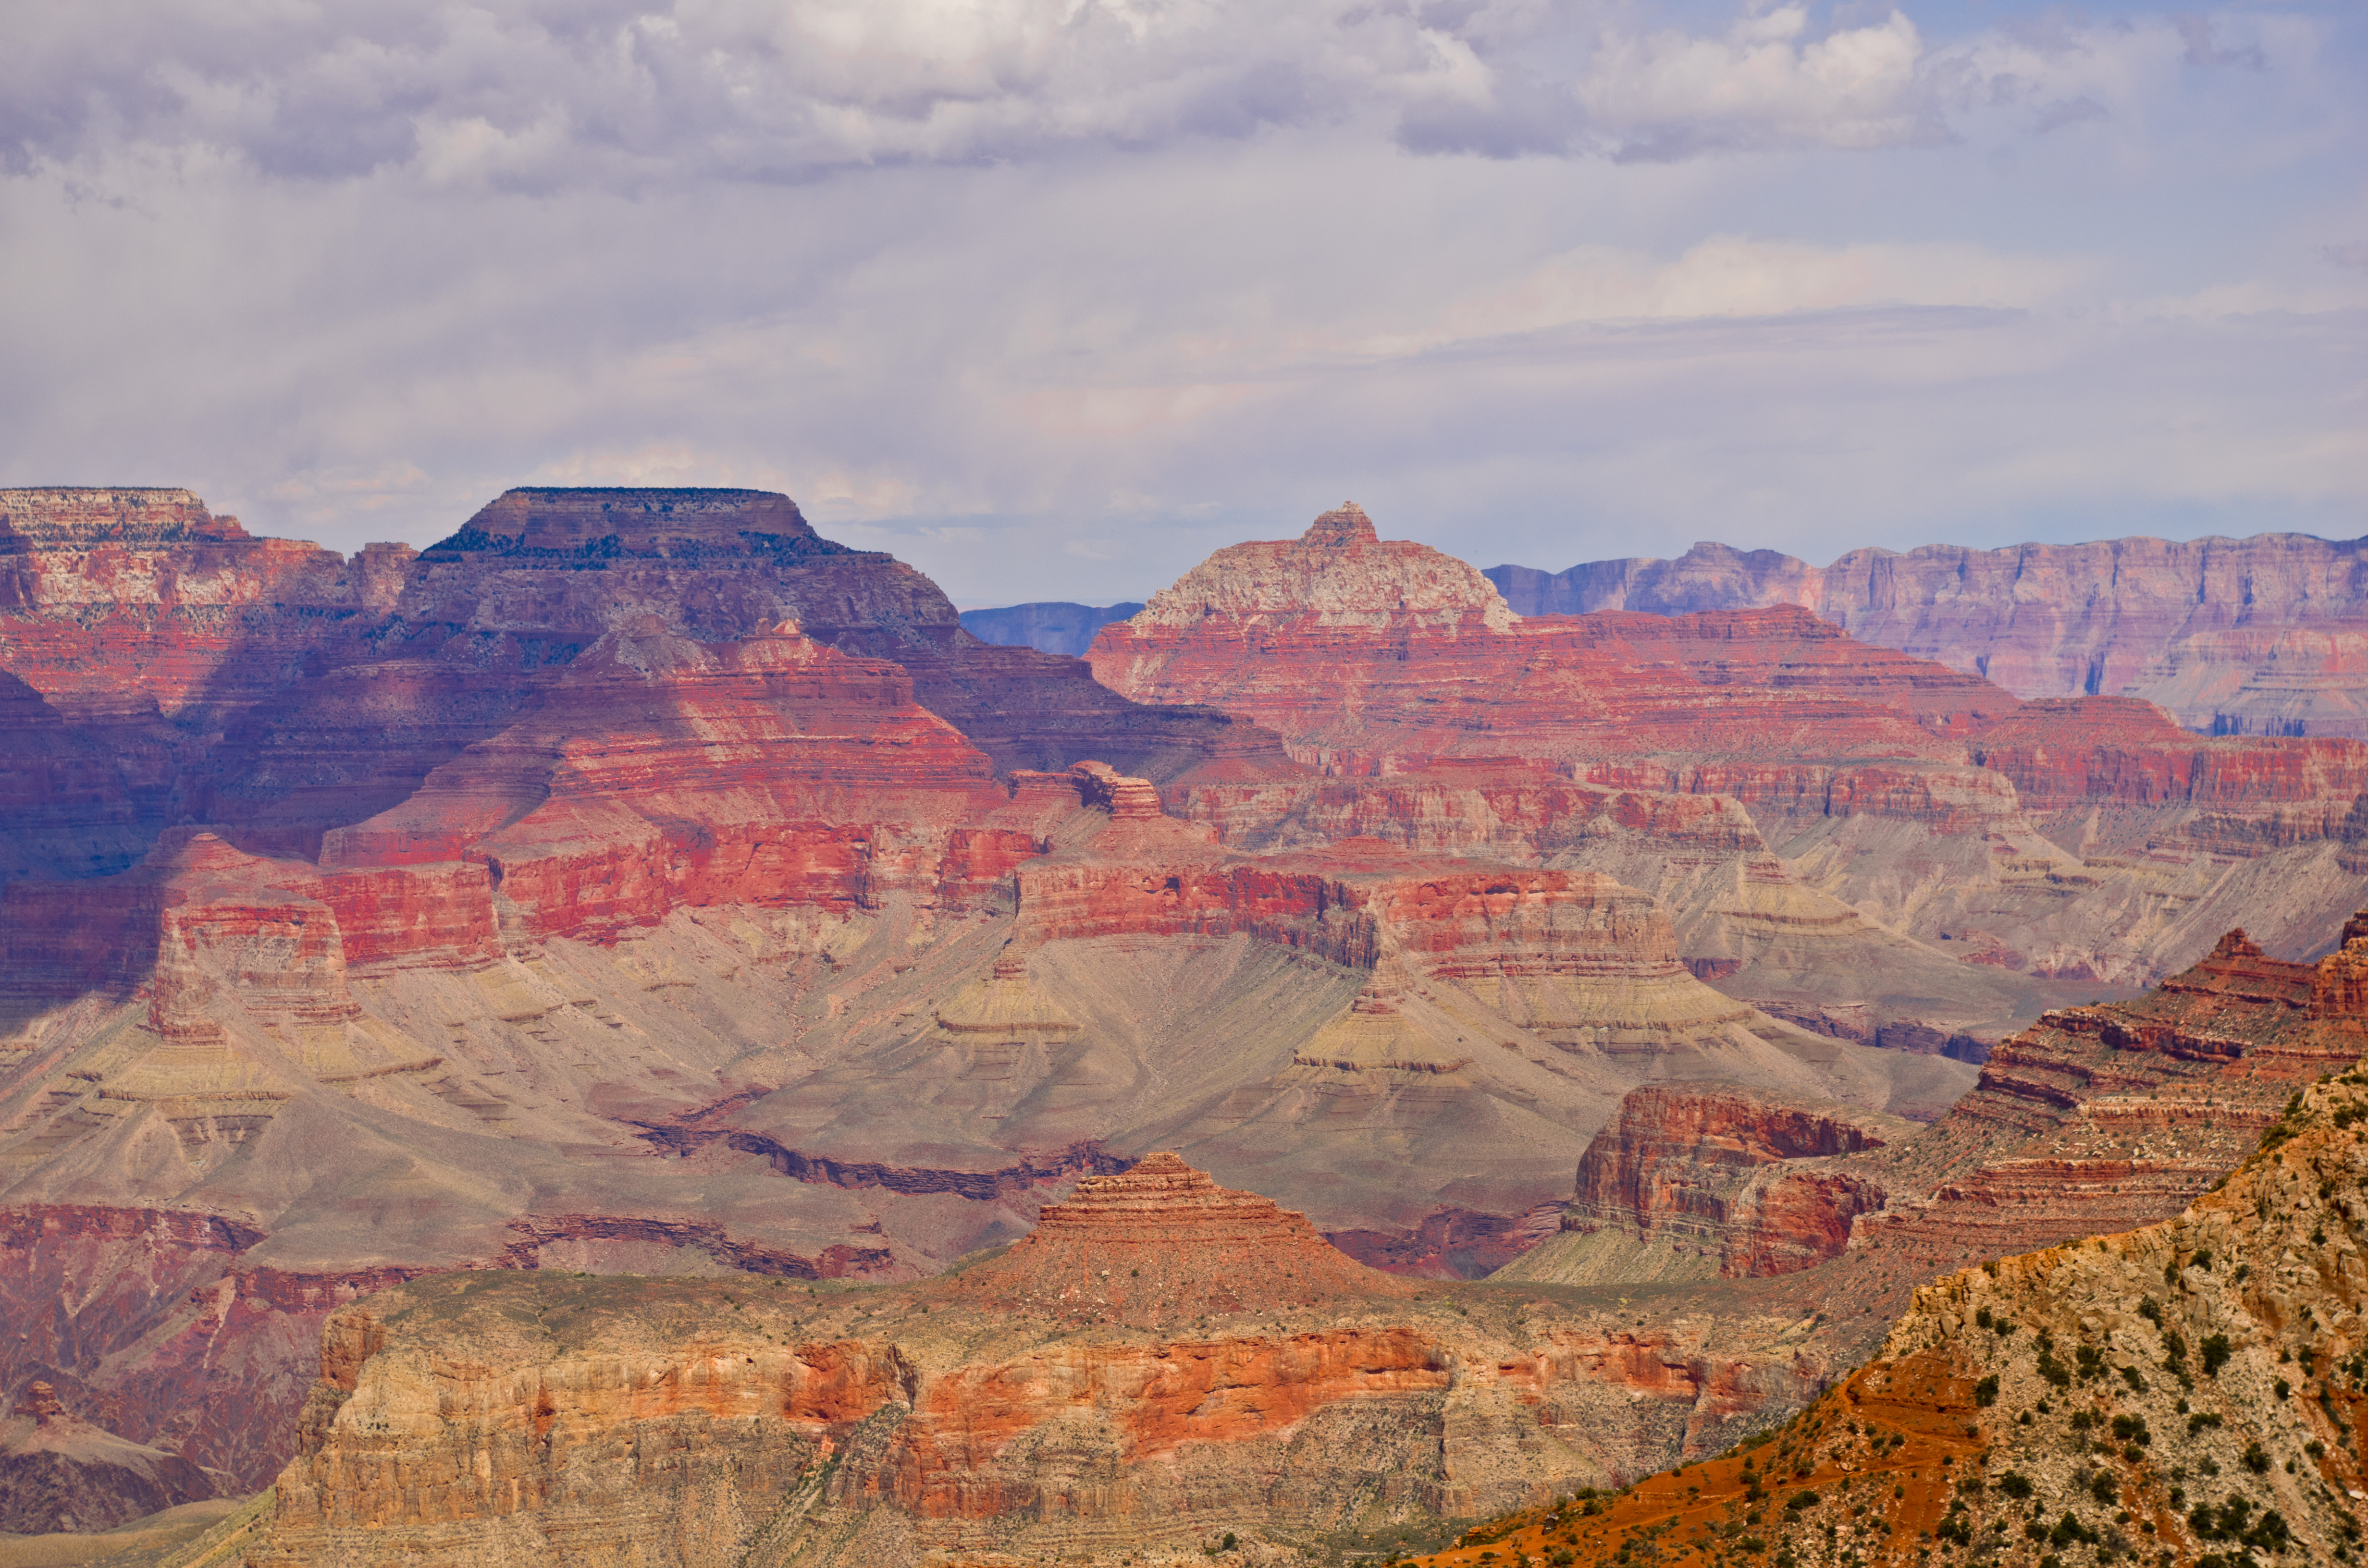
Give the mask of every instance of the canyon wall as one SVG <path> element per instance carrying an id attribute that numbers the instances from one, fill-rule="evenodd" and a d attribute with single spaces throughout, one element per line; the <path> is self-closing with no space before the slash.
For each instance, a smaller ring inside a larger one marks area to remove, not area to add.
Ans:
<path id="1" fill-rule="evenodd" d="M 1588 1306 L 1534 1303 L 1467 1285 L 1448 1295 L 1362 1269 L 1323 1244 L 1300 1219 L 1156 1154 L 1127 1175 L 1091 1179 L 1020 1246 L 929 1285 L 843 1293 L 719 1285 L 452 1277 L 403 1287 L 339 1312 L 324 1330 L 322 1372 L 256 1563 L 387 1561 L 424 1551 L 503 1564 L 564 1548 L 576 1562 L 909 1563 L 999 1552 L 1097 1561 L 1315 1530 L 1352 1540 L 1634 1474 L 1652 1454 L 1720 1445 L 1763 1402 L 1800 1398 L 1823 1370 L 1793 1325 L 1759 1318 L 1706 1334 L 1683 1324 L 1643 1329 Z"/>
<path id="2" fill-rule="evenodd" d="M 1873 549 L 1851 551 L 1822 569 L 1778 552 L 1702 543 L 1674 561 L 1638 559 L 1588 562 L 1554 574 L 1508 565 L 1487 574 L 1523 616 L 1624 609 L 1674 615 L 1715 609 L 1800 605 L 1861 640 L 1986 676 L 2022 698 L 2128 694 L 2158 702 L 2187 728 L 2212 733 L 2368 736 L 2359 699 L 2362 635 L 2368 628 L 2368 580 L 2360 540 L 2333 541 L 2293 533 L 2174 542 L 2139 537 L 2070 545 L 2027 544 L 1986 551 L 1935 544 L 1903 553 Z"/>
<path id="3" fill-rule="evenodd" d="M 2134 1230 L 1988 1261 L 1920 1288 L 1874 1358 L 1780 1428 L 1732 1454 L 1651 1479 L 1613 1499 L 1527 1510 L 1474 1528 L 1424 1564 L 1464 1564 L 1536 1556 L 1573 1565 L 1634 1562 L 1643 1547 L 1703 1548 L 1740 1538 L 1804 1564 L 1922 1562 L 1955 1551 L 1984 1561 L 2047 1560 L 2085 1545 L 2098 1557 L 2207 1562 L 2353 1561 L 2368 1520 L 2368 1341 L 2362 1336 L 2368 1274 L 2360 1265 L 2362 1177 L 2368 1177 L 2368 1081 L 2356 1069 L 2296 1093 L 2254 1156 L 2174 1218 Z"/>

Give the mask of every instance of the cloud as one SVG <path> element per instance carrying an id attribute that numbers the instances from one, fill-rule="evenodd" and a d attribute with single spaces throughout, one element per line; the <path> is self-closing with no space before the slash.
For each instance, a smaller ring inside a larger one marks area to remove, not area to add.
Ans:
<path id="1" fill-rule="evenodd" d="M 587 188 L 634 191 L 689 178 L 789 183 L 881 165 L 1024 162 L 1083 147 L 1148 148 L 1191 139 L 1248 139 L 1282 128 L 1360 126 L 1417 152 L 1569 154 L 1664 161 L 1739 149 L 1909 147 L 1947 139 L 1951 87 L 1992 70 L 1955 51 L 1931 48 L 1906 13 L 1820 28 L 1804 3 L 1754 9 L 1709 32 L 1657 26 L 1622 0 L 1483 0 L 1451 6 L 1383 0 L 458 0 L 432 7 L 394 0 L 318 6 L 290 0 L 13 0 L 0 67 L 0 154 L 14 170 L 90 170 L 128 155 L 230 159 L 274 179 L 347 181 L 394 169 L 434 187 L 541 193 Z M 2148 24 L 2188 59 L 2260 64 L 2258 45 L 2221 46 L 2205 18 Z"/>
<path id="2" fill-rule="evenodd" d="M 439 538 L 504 485 L 529 482 L 751 484 L 790 491 L 834 537 L 905 554 L 968 602 L 1137 597 L 1232 539 L 1277 536 L 1350 494 L 1401 532 L 1487 562 L 1679 551 L 1702 537 L 1828 556 L 1855 544 L 2296 526 L 2359 532 L 2357 357 L 2368 340 L 2368 269 L 2359 265 L 2359 40 L 2315 16 L 2261 6 L 2211 17 L 2211 49 L 2260 53 L 2262 69 L 2200 67 L 2173 19 L 2045 14 L 1952 31 L 1934 8 L 1673 7 L 1678 0 L 879 0 L 868 5 L 746 0 L 17 0 L 0 25 L 0 481 L 188 483 L 254 528 L 332 542 Z"/>

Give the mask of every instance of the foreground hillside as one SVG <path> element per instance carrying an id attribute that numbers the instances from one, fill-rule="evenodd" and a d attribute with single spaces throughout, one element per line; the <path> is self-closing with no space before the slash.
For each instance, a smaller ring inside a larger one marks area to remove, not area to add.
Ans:
<path id="1" fill-rule="evenodd" d="M 2301 1093 L 2246 1165 L 2172 1221 L 1991 1262 L 1924 1287 L 1873 1359 L 1786 1425 L 1726 1454 L 1599 1496 L 1484 1525 L 1426 1562 L 2033 1562 L 2116 1559 L 2226 1564 L 2270 1560 L 2356 1562 L 2367 1517 L 2368 1280 L 2359 1253 L 2368 1210 L 2368 1075 L 2353 1071 Z"/>

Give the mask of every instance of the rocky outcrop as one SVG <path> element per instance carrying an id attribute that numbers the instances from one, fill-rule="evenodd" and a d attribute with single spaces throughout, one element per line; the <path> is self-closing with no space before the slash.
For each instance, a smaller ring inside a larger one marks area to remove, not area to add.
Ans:
<path id="1" fill-rule="evenodd" d="M 1574 1267 L 1620 1277 L 1748 1277 L 1787 1274 L 1843 1254 L 1856 1216 L 1883 1207 L 1884 1189 L 1834 1158 L 1874 1149 L 1921 1129 L 1841 1104 L 1799 1101 L 1736 1085 L 1648 1085 L 1629 1093 L 1614 1123 L 1597 1135 L 1578 1166 L 1577 1194 L 1561 1220 L 1564 1231 L 1622 1244 L 1596 1248 L 1620 1255 L 1592 1269 L 1565 1261 L 1559 1273 L 1567 1278 Z M 1658 1252 L 1668 1261 L 1640 1267 L 1643 1257 Z"/>
<path id="2" fill-rule="evenodd" d="M 177 1505 L 216 1496 L 215 1479 L 177 1454 L 125 1440 L 67 1412 L 50 1383 L 37 1380 L 25 1385 L 0 1427 L 0 1530 L 17 1535 L 102 1531 Z"/>
<path id="3" fill-rule="evenodd" d="M 1813 1295 L 1855 1301 L 1856 1337 L 1877 1333 L 1913 1286 L 1985 1258 L 2155 1222 L 2175 1214 L 2244 1160 L 2294 1092 L 2356 1062 L 2368 1045 L 2357 977 L 2368 964 L 2368 919 L 2346 926 L 2344 949 L 2313 966 L 2271 960 L 2240 932 L 2230 932 L 2204 960 L 2135 1000 L 2051 1013 L 1993 1050 L 1975 1087 L 1927 1130 L 1840 1147 L 1848 1124 L 1872 1125 L 1862 1113 L 1791 1104 L 1764 1087 L 1649 1086 L 1628 1096 L 1620 1120 L 1591 1143 L 1564 1231 L 1505 1267 L 1504 1277 L 1582 1284 L 1778 1274 Z"/>
<path id="4" fill-rule="evenodd" d="M 2054 1556 L 2083 1545 L 2108 1556 L 2211 1562 L 2351 1561 L 2368 1518 L 2368 1481 L 2361 1455 L 2368 1275 L 2360 1267 L 2361 1187 L 2368 1173 L 2368 1082 L 2357 1070 L 2296 1094 L 2255 1157 L 2175 1219 L 2089 1242 L 1996 1259 L 1921 1288 L 1873 1360 L 1759 1446 L 1645 1483 L 1606 1506 L 1518 1515 L 1473 1531 L 1437 1562 L 1475 1562 L 1479 1547 L 1583 1564 L 1634 1561 L 1638 1542 L 1693 1542 L 1746 1533 L 1801 1564 L 1921 1562 L 1955 1550 L 1983 1560 Z"/>
<path id="5" fill-rule="evenodd" d="M 1943 741 L 2013 707 L 2007 694 L 1942 667 L 1853 642 L 1801 609 L 1713 613 L 1676 621 L 1638 614 L 1519 622 L 1477 574 L 1418 544 L 1380 541 L 1360 512 L 1326 515 L 1299 540 L 1229 547 L 1151 599 L 1141 615 L 1103 628 L 1087 657 L 1104 684 L 1141 701 L 1210 704 L 1276 730 L 1297 758 L 1336 774 L 1383 774 L 1452 758 L 1523 758 L 1560 765 L 1603 755 L 1700 754 L 1962 759 Z"/>
<path id="6" fill-rule="evenodd" d="M 1384 1299 L 1412 1295 L 1412 1288 L 1364 1267 L 1327 1243 L 1304 1218 L 1255 1194 L 1224 1188 L 1169 1152 L 1155 1152 L 1122 1173 L 1084 1177 L 1069 1199 L 1043 1206 L 1036 1228 L 1006 1254 L 952 1276 L 945 1289 L 982 1307 L 1027 1312 L 1038 1316 L 1159 1327 L 1257 1308 L 1309 1308 L 1360 1298 Z"/>

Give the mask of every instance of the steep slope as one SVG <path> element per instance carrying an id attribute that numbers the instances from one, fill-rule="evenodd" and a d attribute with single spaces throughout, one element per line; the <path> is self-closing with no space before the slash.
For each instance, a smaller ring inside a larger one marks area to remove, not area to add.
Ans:
<path id="1" fill-rule="evenodd" d="M 1843 1108 L 1808 1106 L 1740 1085 L 1690 1091 L 1638 1089 L 1588 1150 L 1562 1233 L 1506 1267 L 1505 1277 L 1588 1283 L 1783 1273 L 1804 1267 L 1863 1314 L 1909 1283 L 1986 1258 L 2175 1215 L 2247 1154 L 2296 1090 L 2358 1060 L 2365 1036 L 2358 977 L 2368 958 L 2368 915 L 2345 926 L 2342 950 L 2312 966 L 2271 960 L 2239 931 L 2229 933 L 2204 961 L 2132 1001 L 2050 1014 L 1993 1051 L 1974 1088 L 1932 1126 L 1906 1138 Z"/>
<path id="2" fill-rule="evenodd" d="M 1589 562 L 1551 574 L 1512 565 L 1489 569 L 1490 579 L 1523 616 L 1624 609 L 1667 614 L 1798 604 L 1861 640 L 1985 676 L 2021 697 L 2131 695 L 2158 702 L 2188 728 L 2216 733 L 2368 736 L 2358 698 L 2368 599 L 2362 540 L 2333 541 L 2291 533 L 2177 542 L 2136 537 L 2074 545 L 2027 544 L 1987 551 L 1932 545 L 1902 554 L 1871 549 L 1850 551 L 1822 569 L 1778 552 L 1702 543 L 1676 561 L 1639 559 Z"/>
<path id="3" fill-rule="evenodd" d="M 1707 1562 L 1770 1551 L 1799 1564 L 1924 1562 L 1959 1551 L 1983 1562 L 2064 1561 L 2066 1550 L 2203 1563 L 2358 1561 L 2368 1503 L 2361 1450 L 2368 1405 L 2367 1280 L 2359 1264 L 2362 1223 L 2368 1219 L 2368 1077 L 2355 1070 L 2296 1094 L 2256 1155 L 2175 1219 L 2092 1241 L 1993 1260 L 1921 1289 L 1873 1360 L 1761 1445 L 1651 1480 L 1617 1497 L 1499 1521 L 1425 1562 L 1538 1560 L 1554 1563 L 1631 1562 L 1645 1548 L 1661 1562 Z"/>
<path id="4" fill-rule="evenodd" d="M 0 1420 L 0 1530 L 17 1535 L 100 1531 L 187 1503 L 214 1497 L 217 1480 L 177 1454 L 126 1441 L 65 1411 L 50 1384 L 37 1381 L 28 1384 L 6 1420 Z"/>

